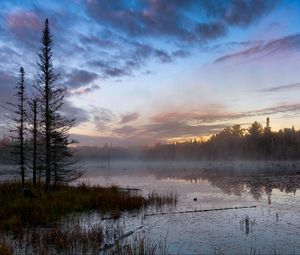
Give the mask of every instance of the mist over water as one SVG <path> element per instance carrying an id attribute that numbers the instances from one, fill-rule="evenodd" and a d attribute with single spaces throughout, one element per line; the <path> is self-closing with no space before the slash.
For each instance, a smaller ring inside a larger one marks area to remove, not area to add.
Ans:
<path id="1" fill-rule="evenodd" d="M 173 162 L 111 162 L 109 170 L 106 162 L 89 161 L 84 164 L 87 170 L 84 177 L 78 182 L 83 181 L 91 185 L 97 184 L 104 185 L 119 185 L 123 187 L 138 188 L 145 194 L 155 191 L 161 193 L 174 192 L 178 193 L 178 203 L 176 208 L 165 208 L 161 211 L 183 211 L 213 209 L 247 206 L 258 206 L 254 208 L 250 208 L 177 214 L 158 215 L 144 218 L 142 214 L 138 217 L 130 217 L 130 215 L 123 215 L 117 222 L 132 229 L 144 225 L 143 232 L 152 239 L 158 241 L 166 239 L 171 253 L 188 254 L 198 254 L 199 252 L 212 254 L 216 253 L 235 254 L 271 253 L 296 254 L 300 252 L 300 197 L 299 193 L 300 181 L 299 162 L 263 161 Z"/>
<path id="2" fill-rule="evenodd" d="M 81 161 L 80 166 L 85 170 L 84 176 L 73 184 L 85 182 L 90 185 L 99 185 L 106 186 L 117 185 L 124 187 L 140 189 L 144 196 L 154 191 L 160 193 L 168 193 L 172 192 L 178 194 L 178 203 L 175 208 L 165 207 L 161 208 L 158 212 L 170 212 L 171 214 L 144 217 L 145 213 L 157 213 L 157 208 L 151 208 L 138 215 L 131 213 L 123 214 L 119 220 L 107 220 L 105 224 L 116 227 L 121 225 L 125 232 L 144 226 L 135 234 L 145 236 L 153 241 L 160 241 L 165 240 L 172 254 L 199 254 L 199 250 L 205 254 L 246 254 L 266 254 L 296 254 L 300 253 L 300 161 L 204 161 L 199 162 L 169 161 L 158 162 L 126 161 L 111 161 L 108 169 L 108 161 Z M 241 207 L 249 206 L 258 206 L 254 208 L 248 208 L 176 214 L 171 213 L 174 212 Z M 13 178 L 14 168 L 1 165 L 0 178 Z M 100 222 L 100 218 L 95 216 L 94 223 Z"/>

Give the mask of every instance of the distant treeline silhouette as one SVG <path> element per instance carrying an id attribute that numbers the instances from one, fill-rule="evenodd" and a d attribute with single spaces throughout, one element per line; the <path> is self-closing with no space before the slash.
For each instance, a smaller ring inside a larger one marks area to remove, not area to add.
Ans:
<path id="1" fill-rule="evenodd" d="M 267 119 L 265 128 L 256 121 L 246 129 L 242 128 L 241 125 L 236 125 L 224 128 L 220 133 L 213 135 L 206 141 L 202 141 L 192 140 L 185 142 L 173 144 L 156 144 L 155 146 L 144 152 L 145 159 L 159 160 L 163 159 L 174 160 L 178 159 L 191 160 L 198 160 L 205 159 L 209 160 L 222 159 L 228 160 L 239 159 L 257 159 L 255 160 L 268 159 L 284 160 L 293 159 L 300 159 L 300 131 L 293 128 L 295 127 L 282 129 L 276 132 L 271 130 L 269 117 Z"/>
<path id="2" fill-rule="evenodd" d="M 268 159 L 284 160 L 293 159 L 300 159 L 300 131 L 293 128 L 285 128 L 278 131 L 272 131 L 269 118 L 267 118 L 265 127 L 256 121 L 246 129 L 241 127 L 241 125 L 236 125 L 224 128 L 220 133 L 213 135 L 206 141 L 191 140 L 186 142 L 167 144 L 157 144 L 153 146 L 130 147 L 130 148 L 115 147 L 111 148 L 107 145 L 101 148 L 96 148 L 86 147 L 78 148 L 78 156 L 90 157 L 95 159 L 99 158 L 106 159 L 107 151 L 111 150 L 110 154 L 112 159 L 118 159 L 135 158 L 147 160 L 209 160 L 224 159 L 228 160 L 235 159 L 259 159 L 257 160 Z"/>
<path id="3" fill-rule="evenodd" d="M 294 129 L 294 127 L 290 128 L 285 128 L 278 131 L 272 131 L 269 118 L 267 118 L 265 127 L 256 121 L 247 128 L 242 128 L 241 125 L 235 125 L 231 127 L 227 127 L 217 134 L 213 135 L 207 140 L 190 140 L 185 142 L 164 144 L 157 144 L 153 146 L 133 147 L 125 149 L 116 147 L 112 148 L 106 146 L 96 149 L 83 148 L 78 150 L 78 155 L 92 156 L 94 158 L 101 158 L 105 159 L 107 149 L 111 150 L 111 159 L 136 158 L 147 160 L 219 160 L 246 159 L 255 159 L 259 160 L 268 159 L 284 160 L 291 159 L 300 159 L 300 131 Z M 91 149 L 91 154 L 87 153 Z"/>
<path id="4" fill-rule="evenodd" d="M 212 135 L 208 140 L 191 140 L 183 142 L 163 144 L 159 143 L 152 146 L 113 147 L 106 145 L 102 147 L 92 146 L 81 146 L 76 148 L 75 156 L 79 159 L 105 161 L 109 156 L 111 160 L 124 160 L 128 159 L 143 160 L 232 160 L 236 159 L 259 160 L 293 160 L 300 159 L 300 131 L 293 128 L 295 127 L 281 129 L 278 131 L 272 131 L 269 118 L 267 118 L 265 127 L 256 121 L 247 128 L 242 128 L 241 125 L 235 125 L 231 127 L 227 127 L 217 134 Z M 9 144 L 6 137 L 0 144 L 0 150 L 5 151 L 5 144 Z M 1 152 L 0 155 L 6 154 Z"/>

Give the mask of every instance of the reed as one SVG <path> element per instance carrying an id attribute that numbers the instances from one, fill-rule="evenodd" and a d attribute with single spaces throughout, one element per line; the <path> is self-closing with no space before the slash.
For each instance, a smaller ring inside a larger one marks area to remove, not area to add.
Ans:
<path id="1" fill-rule="evenodd" d="M 0 254 L 3 255 L 12 255 L 13 253 L 13 249 L 11 245 L 7 243 L 5 239 L 3 239 L 5 238 L 0 236 Z"/>
<path id="2" fill-rule="evenodd" d="M 115 186 L 110 187 L 90 186 L 83 184 L 77 186 L 65 185 L 60 185 L 46 194 L 43 190 L 43 185 L 32 187 L 30 183 L 26 183 L 26 191 L 22 190 L 22 184 L 19 182 L 2 182 L 0 185 L 0 234 L 5 235 L 9 242 L 5 242 L 5 238 L 0 238 L 0 254 L 12 254 L 15 247 L 10 245 L 14 243 L 20 243 L 21 251 L 34 252 L 38 251 L 38 254 L 47 254 L 51 250 L 65 254 L 71 254 L 75 253 L 84 254 L 89 253 L 96 254 L 103 244 L 104 236 L 104 232 L 100 225 L 88 229 L 84 229 L 75 223 L 68 228 L 63 229 L 61 222 L 68 215 L 93 212 L 108 215 L 113 218 L 118 218 L 124 212 L 140 210 L 149 206 L 154 206 L 158 207 L 167 204 L 175 205 L 178 197 L 174 194 L 161 195 L 154 193 L 144 197 L 140 192 L 121 189 Z M 130 253 L 133 246 L 122 246 L 119 251 L 127 251 L 124 253 L 136 254 L 135 250 Z M 139 251 L 143 247 L 141 241 L 137 241 Z"/>

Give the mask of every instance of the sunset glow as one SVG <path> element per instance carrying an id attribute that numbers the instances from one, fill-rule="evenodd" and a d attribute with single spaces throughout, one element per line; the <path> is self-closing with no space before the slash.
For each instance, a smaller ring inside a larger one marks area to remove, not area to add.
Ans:
<path id="1" fill-rule="evenodd" d="M 158 142 L 173 142 L 208 136 L 234 124 L 241 124 L 247 128 L 255 119 L 264 125 L 266 117 L 270 116 L 272 129 L 276 130 L 294 125 L 296 129 L 300 128 L 300 104 L 299 100 L 300 78 L 300 1 L 258 1 L 158 1 L 154 0 L 136 1 L 98 1 L 94 0 L 60 1 L 48 1 L 46 8 L 41 1 L 12 1 L 0 2 L 0 51 L 1 61 L 0 70 L 1 102 L 11 100 L 17 80 L 17 72 L 20 65 L 26 66 L 27 85 L 30 89 L 36 76 L 36 65 L 40 36 L 45 18 L 49 18 L 54 37 L 54 70 L 62 75 L 56 84 L 68 87 L 69 91 L 64 110 L 67 115 L 75 116 L 78 124 L 72 131 L 72 136 L 82 144 L 99 145 L 110 143 L 117 145 L 133 145 L 154 144 Z M 6 112 L 2 111 L 0 117 L 0 134 L 8 133 L 5 127 L 7 121 Z"/>

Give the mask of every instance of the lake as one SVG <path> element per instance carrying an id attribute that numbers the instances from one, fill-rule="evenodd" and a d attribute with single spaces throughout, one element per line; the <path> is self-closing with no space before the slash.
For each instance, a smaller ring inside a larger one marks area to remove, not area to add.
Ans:
<path id="1" fill-rule="evenodd" d="M 87 170 L 85 176 L 80 180 L 89 184 L 112 185 L 119 185 L 123 187 L 138 188 L 145 194 L 155 191 L 159 193 L 177 192 L 178 196 L 178 203 L 176 208 L 163 208 L 162 211 L 171 212 L 238 207 L 256 206 L 256 208 L 249 208 L 175 214 L 169 214 L 144 217 L 131 217 L 131 215 L 123 215 L 119 220 L 110 222 L 113 224 L 119 224 L 128 230 L 143 226 L 140 231 L 152 241 L 162 241 L 167 243 L 168 251 L 175 254 L 300 254 L 300 195 L 298 190 L 300 186 L 300 162 L 273 162 L 229 161 L 222 162 L 111 162 L 109 170 L 104 162 L 89 162 L 84 165 Z"/>
<path id="2" fill-rule="evenodd" d="M 105 186 L 116 185 L 123 187 L 138 189 L 145 195 L 154 191 L 158 193 L 176 193 L 178 197 L 177 207 L 151 208 L 138 214 L 133 212 L 124 214 L 117 220 L 103 220 L 98 216 L 89 215 L 89 224 L 101 223 L 108 228 L 113 229 L 122 228 L 123 233 L 134 230 L 134 236 L 145 236 L 150 243 L 164 243 L 171 254 L 300 254 L 300 195 L 298 190 L 300 186 L 300 162 L 260 161 L 177 162 L 111 162 L 109 169 L 105 162 L 81 162 L 82 167 L 86 170 L 84 176 L 76 182 L 84 182 L 90 185 L 101 185 Z M 196 210 L 208 210 L 201 212 L 173 213 Z M 7 178 L 10 173 L 2 171 L 2 178 Z M 81 221 L 87 223 L 87 217 L 83 216 Z M 159 215 L 145 216 L 150 213 L 156 213 Z M 228 209 L 226 210 L 212 210 L 214 209 Z M 128 239 L 135 238 L 131 235 Z M 10 171 L 14 173 L 11 166 Z M 169 214 L 159 214 L 165 212 Z"/>

